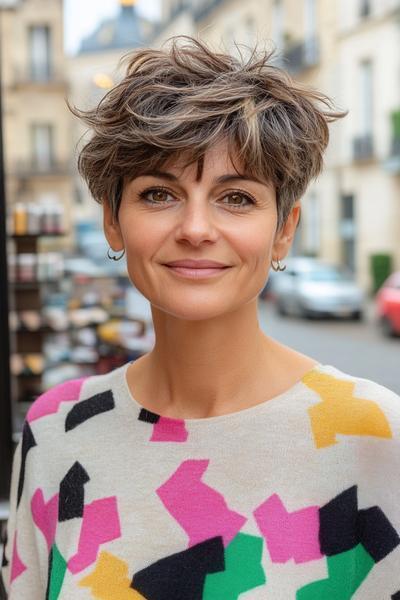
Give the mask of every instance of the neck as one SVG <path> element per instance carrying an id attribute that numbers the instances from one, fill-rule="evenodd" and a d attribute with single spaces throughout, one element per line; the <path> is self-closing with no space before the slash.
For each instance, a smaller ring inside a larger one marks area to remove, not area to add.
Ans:
<path id="1" fill-rule="evenodd" d="M 152 351 L 131 364 L 130 378 L 132 393 L 137 400 L 148 409 L 165 416 L 184 418 L 200 418 L 224 414 L 245 408 L 252 404 L 265 400 L 280 392 L 286 386 L 282 379 L 287 376 L 288 356 L 296 354 L 265 335 L 260 329 L 258 321 L 257 299 L 236 311 L 210 320 L 190 321 L 176 318 L 152 307 L 156 343 Z M 145 398 L 151 398 L 151 405 Z M 283 353 L 287 359 L 282 361 Z"/>

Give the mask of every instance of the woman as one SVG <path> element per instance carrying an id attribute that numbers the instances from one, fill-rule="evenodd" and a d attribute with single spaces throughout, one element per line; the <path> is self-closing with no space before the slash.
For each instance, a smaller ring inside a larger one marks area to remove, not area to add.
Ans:
<path id="1" fill-rule="evenodd" d="M 151 352 L 109 373 L 62 383 L 40 396 L 29 409 L 14 460 L 8 538 L 2 571 L 11 599 L 36 598 L 183 600 L 280 599 L 388 599 L 400 596 L 400 505 L 398 493 L 400 409 L 399 396 L 374 382 L 353 376 L 283 345 L 261 331 L 257 317 L 257 299 L 271 268 L 281 271 L 300 217 L 300 202 L 309 182 L 319 174 L 328 140 L 328 123 L 342 116 L 322 93 L 301 86 L 271 63 L 271 54 L 254 53 L 246 62 L 210 50 L 205 44 L 190 38 L 162 50 L 141 49 L 130 55 L 126 75 L 91 112 L 72 109 L 94 132 L 80 153 L 79 168 L 94 198 L 103 205 L 105 234 L 112 250 L 126 254 L 130 281 L 151 303 L 156 342 Z"/>

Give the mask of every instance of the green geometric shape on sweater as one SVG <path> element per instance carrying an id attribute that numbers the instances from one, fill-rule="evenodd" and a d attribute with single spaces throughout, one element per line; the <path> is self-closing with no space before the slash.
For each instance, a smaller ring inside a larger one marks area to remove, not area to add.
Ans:
<path id="1" fill-rule="evenodd" d="M 50 558 L 51 571 L 49 575 L 49 579 L 48 590 L 46 596 L 46 600 L 58 600 L 60 597 L 60 593 L 65 575 L 67 567 L 67 562 L 61 554 L 58 549 L 56 544 L 53 544 L 51 550 L 51 560 Z"/>
<path id="2" fill-rule="evenodd" d="M 243 593 L 265 583 L 266 579 L 264 571 L 261 565 L 261 561 L 263 544 L 263 539 L 259 537 L 241 533 L 238 533 L 235 537 L 225 549 L 224 555 L 225 559 L 225 570 L 221 572 L 217 572 L 206 576 L 202 599 L 205 600 L 235 600 Z"/>
<path id="3" fill-rule="evenodd" d="M 319 580 L 306 585 L 298 590 L 296 596 L 296 600 L 319 600 L 322 598 L 325 600 L 349 600 L 373 567 L 375 563 L 373 559 L 365 549 L 361 543 L 347 551 L 331 556 L 327 557 L 327 564 L 329 576 L 327 579 Z"/>

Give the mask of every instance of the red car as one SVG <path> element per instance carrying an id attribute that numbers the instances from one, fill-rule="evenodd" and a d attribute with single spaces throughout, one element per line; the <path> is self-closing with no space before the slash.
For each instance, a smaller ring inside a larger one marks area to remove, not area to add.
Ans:
<path id="1" fill-rule="evenodd" d="M 384 333 L 391 336 L 400 335 L 400 271 L 397 271 L 389 276 L 379 290 L 376 297 L 377 305 L 377 315 Z"/>

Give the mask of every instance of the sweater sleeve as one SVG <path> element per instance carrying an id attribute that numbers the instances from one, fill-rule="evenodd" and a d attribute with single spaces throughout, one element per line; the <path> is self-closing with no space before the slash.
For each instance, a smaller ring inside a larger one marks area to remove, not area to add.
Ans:
<path id="1" fill-rule="evenodd" d="M 29 600 L 45 598 L 47 573 L 44 568 L 44 556 L 40 557 L 37 532 L 37 528 L 32 519 L 30 496 L 27 480 L 35 479 L 30 472 L 29 441 L 26 434 L 27 429 L 25 427 L 23 433 L 14 451 L 11 476 L 9 503 L 9 517 L 3 532 L 3 551 L 1 571 L 1 576 L 8 600 Z"/>

